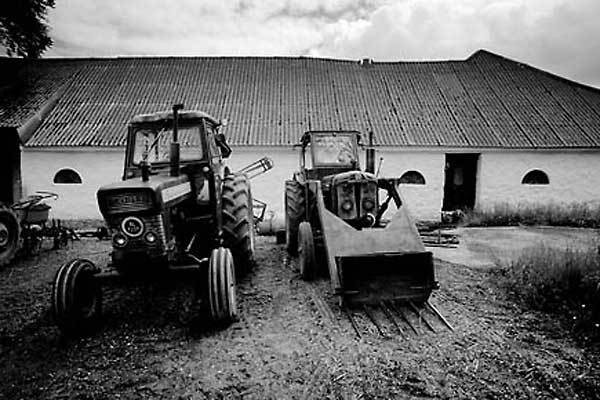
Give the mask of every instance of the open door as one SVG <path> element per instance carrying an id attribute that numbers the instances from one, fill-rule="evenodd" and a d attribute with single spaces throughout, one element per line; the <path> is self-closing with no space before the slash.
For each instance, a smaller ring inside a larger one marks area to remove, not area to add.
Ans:
<path id="1" fill-rule="evenodd" d="M 445 174 L 444 195 L 442 211 L 465 210 L 473 208 L 475 204 L 477 167 L 479 154 L 446 154 Z"/>

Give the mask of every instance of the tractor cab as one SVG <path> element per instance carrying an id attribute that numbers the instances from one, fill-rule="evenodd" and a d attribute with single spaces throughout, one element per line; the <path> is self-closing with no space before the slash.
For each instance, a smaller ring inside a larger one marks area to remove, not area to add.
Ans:
<path id="1" fill-rule="evenodd" d="M 338 215 L 348 224 L 358 229 L 371 226 L 375 223 L 378 201 L 378 181 L 375 175 L 369 171 L 361 171 L 359 157 L 358 148 L 361 144 L 361 133 L 357 131 L 308 131 L 302 137 L 300 143 L 302 149 L 300 157 L 300 172 L 297 177 L 298 181 L 316 180 L 320 181 L 326 208 Z"/>
<path id="2" fill-rule="evenodd" d="M 302 150 L 300 154 L 300 166 L 305 175 L 306 179 L 315 179 L 322 180 L 324 177 L 348 171 L 359 170 L 360 166 L 358 152 L 358 146 L 360 142 L 360 133 L 356 131 L 308 131 L 302 136 L 300 144 Z"/>
<path id="3" fill-rule="evenodd" d="M 177 127 L 175 127 L 172 112 L 161 112 L 136 116 L 129 122 L 128 131 L 127 146 L 123 178 L 124 180 L 142 175 L 144 164 L 152 166 L 152 174 L 171 173 L 171 164 L 175 164 L 177 169 L 196 164 L 211 164 L 218 169 L 222 163 L 222 159 L 230 156 L 231 150 L 227 144 L 224 135 L 218 132 L 219 127 L 223 124 L 204 112 L 196 111 L 180 111 L 177 116 Z M 178 160 L 171 160 L 171 141 L 179 143 Z"/>

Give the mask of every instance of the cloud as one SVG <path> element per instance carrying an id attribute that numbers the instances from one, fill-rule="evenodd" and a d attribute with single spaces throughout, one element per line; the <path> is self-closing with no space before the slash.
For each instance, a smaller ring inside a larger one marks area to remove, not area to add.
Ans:
<path id="1" fill-rule="evenodd" d="M 600 13 L 600 2 L 593 0 L 532 0 L 524 1 L 502 0 L 490 1 L 470 0 L 451 2 L 439 0 L 408 0 L 383 6 L 374 12 L 366 23 L 352 25 L 343 21 L 330 27 L 320 44 L 312 49 L 313 55 L 356 58 L 371 57 L 377 60 L 412 60 L 465 58 L 478 49 L 484 48 L 570 78 L 600 86 L 600 41 L 595 39 L 600 36 L 600 26 L 597 22 L 597 17 Z"/>
<path id="2" fill-rule="evenodd" d="M 600 86 L 600 25 L 595 21 L 600 12 L 600 2 L 596 0 L 396 0 L 239 0 L 233 1 L 211 0 L 180 0 L 168 3 L 163 0 L 128 1 L 112 0 L 61 0 L 48 16 L 55 45 L 45 56 L 182 55 L 306 55 L 352 59 L 368 57 L 381 60 L 463 59 L 481 47 L 573 79 Z"/>

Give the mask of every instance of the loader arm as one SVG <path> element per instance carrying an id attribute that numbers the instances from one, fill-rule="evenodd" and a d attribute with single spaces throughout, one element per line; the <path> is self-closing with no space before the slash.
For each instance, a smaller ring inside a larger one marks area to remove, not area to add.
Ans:
<path id="1" fill-rule="evenodd" d="M 235 174 L 244 174 L 249 178 L 247 179 L 252 179 L 256 177 L 265 173 L 273 168 L 274 164 L 271 158 L 267 157 L 264 157 L 252 163 L 237 171 Z"/>

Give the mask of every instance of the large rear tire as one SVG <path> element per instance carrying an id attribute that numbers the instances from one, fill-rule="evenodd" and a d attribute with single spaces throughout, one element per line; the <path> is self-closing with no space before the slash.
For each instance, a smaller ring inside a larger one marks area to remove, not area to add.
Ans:
<path id="1" fill-rule="evenodd" d="M 52 313 L 56 324 L 63 333 L 70 336 L 76 336 L 91 332 L 97 325 L 101 312 L 102 296 L 100 287 L 94 279 L 94 275 L 100 270 L 90 261 L 85 259 L 74 259 L 60 266 L 55 276 L 52 289 Z"/>
<path id="2" fill-rule="evenodd" d="M 209 311 L 211 319 L 218 323 L 227 323 L 237 319 L 238 312 L 237 311 L 236 290 L 235 271 L 233 258 L 229 249 L 222 247 L 213 249 L 209 260 L 208 279 L 208 299 Z"/>
<path id="3" fill-rule="evenodd" d="M 248 178 L 244 175 L 229 175 L 224 178 L 222 188 L 222 216 L 224 245 L 231 249 L 238 275 L 242 276 L 246 273 L 251 270 L 255 263 L 254 248 L 255 231 L 254 224 L 254 219 L 252 207 L 252 197 L 250 185 Z"/>
<path id="4" fill-rule="evenodd" d="M 311 226 L 309 222 L 303 221 L 305 222 L 300 223 L 298 233 L 298 248 L 300 273 L 303 280 L 307 281 L 314 280 L 316 273 L 316 263 L 314 239 Z"/>
<path id="5" fill-rule="evenodd" d="M 289 254 L 294 256 L 297 255 L 298 235 L 298 228 L 300 223 L 304 217 L 305 211 L 304 187 L 298 182 L 294 180 L 287 180 L 285 183 L 285 196 L 284 200 L 285 204 L 285 218 L 286 236 L 287 250 Z"/>
<path id="6" fill-rule="evenodd" d="M 14 258 L 18 250 L 21 231 L 19 222 L 17 216 L 11 209 L 4 206 L 0 206 L 0 267 L 9 264 Z"/>

